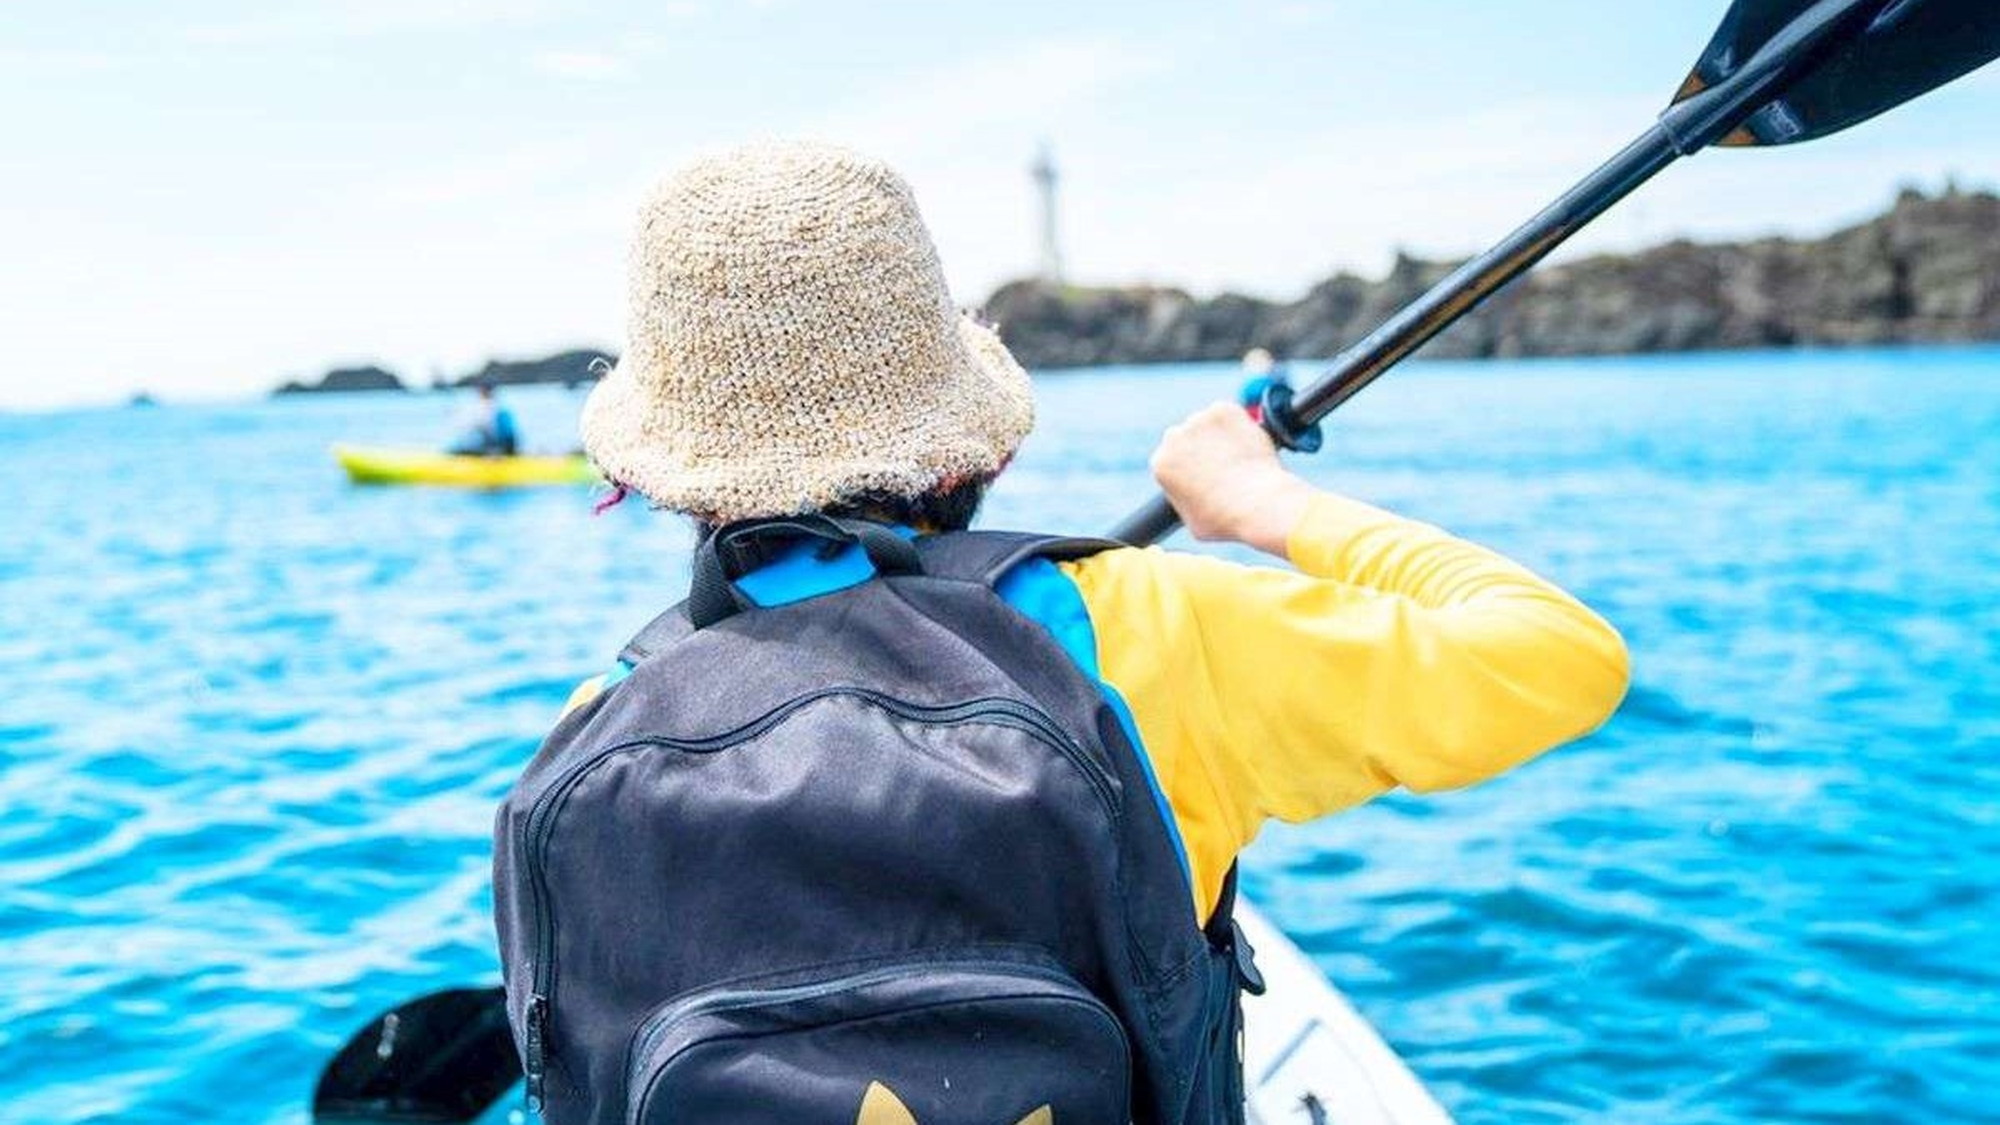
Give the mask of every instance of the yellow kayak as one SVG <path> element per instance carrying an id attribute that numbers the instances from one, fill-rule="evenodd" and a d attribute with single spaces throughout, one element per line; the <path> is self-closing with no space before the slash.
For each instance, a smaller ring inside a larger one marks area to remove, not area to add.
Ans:
<path id="1" fill-rule="evenodd" d="M 499 489 L 532 486 L 597 483 L 599 476 L 583 455 L 464 456 L 419 449 L 335 445 L 332 452 L 353 483 L 375 485 L 426 485 L 482 489 Z"/>

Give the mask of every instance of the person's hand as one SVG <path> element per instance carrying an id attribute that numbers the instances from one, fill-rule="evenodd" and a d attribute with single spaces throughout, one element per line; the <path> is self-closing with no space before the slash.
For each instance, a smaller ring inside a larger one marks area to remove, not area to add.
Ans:
<path id="1" fill-rule="evenodd" d="M 1314 488 L 1282 466 L 1269 436 L 1239 405 L 1217 402 L 1168 429 L 1150 460 L 1152 473 L 1190 533 L 1204 541 L 1235 541 L 1284 558 L 1287 539 L 1304 513 Z"/>

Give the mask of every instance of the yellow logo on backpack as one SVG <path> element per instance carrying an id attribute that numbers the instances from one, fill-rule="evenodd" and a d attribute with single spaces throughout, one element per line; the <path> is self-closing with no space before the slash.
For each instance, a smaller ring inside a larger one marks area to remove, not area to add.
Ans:
<path id="1" fill-rule="evenodd" d="M 864 1094 L 855 1125 L 919 1125 L 914 1116 L 895 1093 L 881 1082 L 871 1082 Z M 1043 1105 L 1020 1119 L 1015 1125 L 1053 1125 L 1054 1120 L 1051 1106 Z"/>

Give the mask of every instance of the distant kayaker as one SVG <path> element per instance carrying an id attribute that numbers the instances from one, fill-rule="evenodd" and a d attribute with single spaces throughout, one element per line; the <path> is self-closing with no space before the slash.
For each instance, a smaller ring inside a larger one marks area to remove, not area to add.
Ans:
<path id="1" fill-rule="evenodd" d="M 513 413 L 498 397 L 495 385 L 490 380 L 476 383 L 477 399 L 466 421 L 462 438 L 450 448 L 450 452 L 458 455 L 481 456 L 515 456 L 519 451 L 519 433 Z"/>
<path id="2" fill-rule="evenodd" d="M 632 255 L 628 348 L 582 412 L 583 444 L 606 478 L 699 525 L 693 596 L 638 636 L 608 673 L 584 684 L 498 820 L 496 888 L 511 1015 L 535 1100 L 553 1121 L 717 1120 L 718 1106 L 768 1105 L 770 1121 L 1241 1121 L 1235 992 L 1257 976 L 1229 923 L 1236 857 L 1268 820 L 1303 821 L 1352 807 L 1397 786 L 1426 793 L 1481 782 L 1600 725 L 1627 689 L 1627 653 L 1616 631 L 1566 592 L 1494 552 L 1294 476 L 1240 405 L 1214 404 L 1166 431 L 1150 467 L 1195 539 L 1247 546 L 1290 568 L 1075 540 L 962 533 L 1033 423 L 1029 380 L 993 331 L 956 312 L 907 183 L 882 163 L 827 145 L 768 143 L 704 159 L 663 182 L 644 205 Z"/>

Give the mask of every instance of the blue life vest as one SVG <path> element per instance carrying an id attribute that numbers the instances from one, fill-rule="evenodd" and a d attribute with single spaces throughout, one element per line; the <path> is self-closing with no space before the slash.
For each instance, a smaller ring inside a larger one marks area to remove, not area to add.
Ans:
<path id="1" fill-rule="evenodd" d="M 1205 928 L 1192 917 L 1184 865 L 1144 764 L 1112 704 L 1049 632 L 1008 605 L 993 589 L 1027 560 L 1078 557 L 1110 543 L 977 531 L 910 540 L 878 525 L 805 517 L 725 527 L 697 549 L 691 598 L 647 627 L 622 654 L 630 674 L 560 722 L 502 806 L 496 825 L 496 907 L 511 1018 L 534 1102 L 551 1122 L 980 1123 L 1199 1125 L 1242 1120 L 1239 990 L 1256 978 L 1225 901 Z M 861 561 L 857 580 L 817 596 L 772 605 L 771 559 L 797 558 L 799 542 Z"/>
<path id="2" fill-rule="evenodd" d="M 496 407 L 493 419 L 492 446 L 506 455 L 513 455 L 518 452 L 519 442 L 519 433 L 514 415 L 508 407 L 501 405 Z"/>

